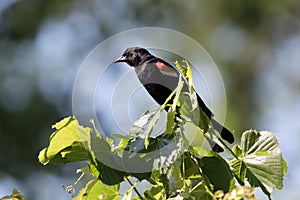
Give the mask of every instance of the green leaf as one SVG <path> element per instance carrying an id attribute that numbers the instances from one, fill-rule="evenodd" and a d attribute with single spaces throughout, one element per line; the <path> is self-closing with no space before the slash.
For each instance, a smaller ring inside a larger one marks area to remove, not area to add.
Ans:
<path id="1" fill-rule="evenodd" d="M 238 145 L 234 145 L 232 149 L 232 150 L 237 157 L 243 156 L 242 155 L 242 150 Z"/>
<path id="2" fill-rule="evenodd" d="M 173 164 L 173 170 L 172 174 L 174 181 L 174 186 L 173 186 L 175 190 L 176 190 L 180 189 L 184 187 L 184 179 L 182 175 L 182 172 L 179 166 L 175 164 L 174 166 Z"/>
<path id="3" fill-rule="evenodd" d="M 182 133 L 183 135 L 187 140 L 190 146 L 195 147 L 203 147 L 203 143 L 205 138 L 204 135 L 203 130 L 196 126 L 194 123 L 190 122 L 185 122 L 181 124 L 182 128 Z"/>
<path id="4" fill-rule="evenodd" d="M 192 71 L 187 61 L 184 61 L 187 67 L 185 72 L 184 77 L 187 81 L 184 89 L 185 92 L 180 93 L 180 96 L 178 100 L 179 102 L 178 104 L 180 105 L 179 110 L 180 117 L 184 119 L 185 121 L 189 121 L 193 122 L 196 126 L 203 130 L 202 132 L 206 132 L 208 131 L 210 122 L 206 115 L 199 107 L 197 94 L 194 88 L 194 85 L 192 77 Z M 179 63 L 177 63 L 177 67 L 181 66 L 182 67 Z"/>
<path id="5" fill-rule="evenodd" d="M 128 140 L 132 138 L 129 136 L 119 134 L 113 133 L 110 135 L 114 138 L 126 140 L 128 141 Z"/>
<path id="6" fill-rule="evenodd" d="M 165 134 L 172 134 L 176 128 L 176 121 L 177 111 L 177 107 L 180 107 L 180 103 L 179 99 L 181 95 L 182 88 L 183 88 L 184 83 L 180 78 L 177 88 L 172 92 L 175 92 L 175 98 L 174 96 L 173 102 L 169 110 L 168 109 L 167 121 Z"/>
<path id="7" fill-rule="evenodd" d="M 153 185 L 151 188 L 151 189 L 144 191 L 145 198 L 148 199 L 152 200 L 161 199 L 166 199 L 165 195 L 165 191 L 168 191 L 169 189 L 169 180 L 157 170 L 153 170 L 151 176 L 147 181 Z M 167 188 L 167 190 L 165 190 L 165 185 Z"/>
<path id="8" fill-rule="evenodd" d="M 202 157 L 209 156 L 211 153 L 211 149 L 208 149 L 201 146 L 193 146 L 190 150 L 190 152 L 196 156 L 197 158 L 201 159 Z"/>
<path id="9" fill-rule="evenodd" d="M 112 152 L 119 154 L 122 154 L 124 150 L 127 145 L 129 140 L 127 138 L 125 139 L 121 139 L 118 145 L 113 148 L 112 147 Z"/>
<path id="10" fill-rule="evenodd" d="M 110 167 L 102 163 L 102 162 L 97 161 L 93 163 L 88 164 L 91 171 L 91 175 L 92 174 L 97 178 L 107 185 L 115 185 L 121 183 L 123 180 L 124 182 L 124 177 L 127 176 L 127 173 Z"/>
<path id="11" fill-rule="evenodd" d="M 89 168 L 90 174 L 94 176 L 96 178 L 98 178 L 100 176 L 100 172 L 97 168 L 97 164 L 96 161 L 94 162 L 90 162 L 88 166 Z"/>
<path id="12" fill-rule="evenodd" d="M 197 175 L 200 175 L 199 168 L 198 164 L 196 160 L 192 158 L 190 153 L 185 153 L 183 156 L 181 164 L 181 173 L 183 177 L 184 178 L 188 178 L 193 177 Z"/>
<path id="13" fill-rule="evenodd" d="M 198 107 L 197 97 L 196 93 L 191 93 L 193 94 L 188 93 L 184 93 L 179 97 L 180 105 L 181 105 L 179 109 L 180 116 L 184 118 L 187 121 L 191 121 L 196 125 L 198 126 L 199 124 L 200 114 L 199 105 Z"/>
<path id="14" fill-rule="evenodd" d="M 190 196 L 194 198 L 194 199 L 205 200 L 215 200 L 214 196 L 213 195 L 204 185 L 203 183 L 202 185 L 200 181 L 200 185 L 199 183 L 195 188 L 194 187 L 190 194 Z"/>
<path id="15" fill-rule="evenodd" d="M 102 138 L 102 136 L 98 130 L 97 131 L 96 126 L 93 118 L 92 120 L 91 118 L 90 122 L 93 126 L 93 128 L 95 132 L 97 137 Z"/>
<path id="16" fill-rule="evenodd" d="M 256 143 L 259 138 L 260 134 L 256 131 L 254 130 L 250 130 L 243 133 L 241 140 L 241 149 L 244 156 L 247 154 L 250 154 L 254 152 L 249 151 L 252 146 Z M 253 148 L 252 150 L 254 150 Z"/>
<path id="17" fill-rule="evenodd" d="M 138 120 L 135 121 L 129 132 L 130 135 L 138 135 L 141 137 L 145 138 L 145 147 L 148 148 L 149 142 L 149 138 L 152 132 L 158 121 L 161 116 L 163 109 L 163 107 L 157 107 L 147 111 L 147 112 L 139 117 Z"/>
<path id="18" fill-rule="evenodd" d="M 169 135 L 171 134 L 165 135 L 163 135 L 159 140 L 157 146 L 157 151 L 155 152 L 154 169 L 158 169 L 162 174 L 169 174 L 171 169 L 171 167 L 181 156 L 188 148 L 189 145 L 187 140 L 182 135 L 183 129 L 184 128 L 180 127 L 176 129 L 175 134 Z"/>
<path id="19" fill-rule="evenodd" d="M 111 152 L 111 148 L 109 143 L 105 140 L 101 138 L 97 137 L 91 137 L 91 152 L 94 158 L 98 159 L 100 161 L 105 161 L 109 162 L 111 158 L 115 155 Z"/>
<path id="20" fill-rule="evenodd" d="M 235 159 L 232 166 L 234 169 L 233 171 L 237 177 L 243 181 L 247 179 L 251 186 L 257 187 L 261 187 L 265 194 L 269 196 L 272 191 L 274 187 L 281 189 L 283 186 L 283 178 L 287 170 L 287 167 L 282 155 L 278 142 L 275 136 L 270 132 L 263 131 L 258 133 L 257 131 L 250 130 L 243 133 L 241 141 L 241 146 L 242 156 L 239 149 L 240 148 L 235 147 L 235 151 L 240 155 L 238 160 Z"/>
<path id="21" fill-rule="evenodd" d="M 17 189 L 13 189 L 12 194 L 8 196 L 1 197 L 0 200 L 26 200 L 26 199 Z"/>
<path id="22" fill-rule="evenodd" d="M 224 192 L 228 192 L 234 185 L 234 181 L 233 176 L 229 167 L 226 161 L 216 153 L 214 153 L 209 157 L 205 157 L 201 158 L 198 162 L 201 169 L 204 175 L 214 187 L 214 192 L 218 190 L 223 190 Z"/>
<path id="23" fill-rule="evenodd" d="M 176 113 L 177 113 L 175 109 L 175 111 L 171 110 L 169 110 L 167 114 L 167 122 L 166 127 L 165 134 L 172 134 L 174 132 L 175 126 L 175 121 Z"/>
<path id="24" fill-rule="evenodd" d="M 177 61 L 175 63 L 176 66 L 179 70 L 183 76 L 185 80 L 187 83 L 189 91 L 191 91 L 192 88 L 194 88 L 193 83 L 193 79 L 192 70 L 188 62 L 189 61 L 184 60 L 182 61 L 185 65 L 185 66 L 181 64 Z"/>
<path id="25" fill-rule="evenodd" d="M 150 200 L 165 199 L 164 191 L 164 186 L 162 184 L 158 184 L 158 185 L 151 186 L 153 187 L 149 190 L 144 191 L 145 198 Z"/>
<path id="26" fill-rule="evenodd" d="M 288 169 L 287 163 L 283 158 L 282 156 L 282 159 L 283 171 L 283 175 L 284 177 L 287 173 Z"/>
<path id="27" fill-rule="evenodd" d="M 186 76 L 187 79 L 192 79 L 192 75 L 193 77 L 192 72 L 192 71 L 190 66 L 188 62 L 189 61 L 184 60 L 183 61 L 187 67 Z"/>
<path id="28" fill-rule="evenodd" d="M 204 112 L 200 109 L 200 117 L 199 126 L 203 131 L 204 133 L 208 132 L 210 123 L 210 121 Z"/>
<path id="29" fill-rule="evenodd" d="M 179 99 L 181 95 L 184 84 L 184 80 L 183 82 L 181 79 L 180 77 L 177 88 L 175 90 L 175 97 L 174 97 L 171 109 L 172 111 L 176 111 L 177 106 L 181 106 L 180 103 Z"/>
<path id="30" fill-rule="evenodd" d="M 70 147 L 68 147 L 66 148 L 54 157 L 51 161 L 52 164 L 57 164 L 61 163 L 61 160 L 64 163 L 78 162 L 82 161 L 89 160 L 91 157 L 85 146 L 80 142 L 76 142 Z M 58 158 L 58 157 L 59 156 L 58 162 L 56 159 Z"/>
<path id="31" fill-rule="evenodd" d="M 96 178 L 98 178 L 104 183 L 108 185 L 114 185 L 119 183 L 123 181 L 125 176 L 127 176 L 127 173 L 125 173 L 122 164 L 121 159 L 118 155 L 113 153 L 110 146 L 104 139 L 96 137 L 92 137 L 91 140 L 91 152 L 93 156 L 93 162 L 89 164 L 91 165 L 95 165 L 89 167 L 93 169 L 93 175 L 96 175 Z M 96 168 L 98 172 L 95 171 L 95 167 Z"/>
<path id="32" fill-rule="evenodd" d="M 62 120 L 54 125 L 53 126 L 56 130 L 50 137 L 50 142 L 48 147 L 43 149 L 39 154 L 39 161 L 45 165 L 52 161 L 56 164 L 61 163 L 74 162 L 81 161 L 89 159 L 89 154 L 86 150 L 91 133 L 91 129 L 87 127 L 83 127 L 79 125 L 78 121 L 73 117 L 69 117 Z"/>
<path id="33" fill-rule="evenodd" d="M 153 164 L 155 156 L 155 151 L 157 147 L 157 140 L 153 138 L 149 138 L 149 144 L 147 149 L 146 150 L 145 143 L 145 139 L 143 138 L 138 137 L 129 141 L 123 152 L 122 161 L 122 163 L 126 171 L 130 172 L 130 175 L 135 177 L 139 180 L 147 179 L 151 176 L 151 172 L 153 168 Z"/>
<path id="34" fill-rule="evenodd" d="M 108 186 L 104 184 L 100 181 L 96 179 L 93 180 L 87 183 L 86 187 L 82 189 L 79 193 L 77 197 L 74 198 L 74 200 L 93 200 L 97 199 L 110 200 L 120 200 L 119 193 L 118 195 L 119 185 L 109 186 Z"/>
<path id="35" fill-rule="evenodd" d="M 177 69 L 179 69 L 180 73 L 185 77 L 186 77 L 187 69 L 187 68 L 182 65 L 177 61 L 174 62 L 176 63 L 174 63 Z"/>
<path id="36" fill-rule="evenodd" d="M 142 114 L 138 119 L 134 122 L 129 131 L 129 135 L 136 136 L 138 136 L 139 134 L 140 137 L 145 136 L 145 132 L 148 126 L 152 124 L 151 123 L 153 119 L 157 113 L 160 109 L 160 107 L 155 107 L 151 109 Z"/>
<path id="37" fill-rule="evenodd" d="M 134 168 L 137 172 L 143 172 L 139 175 L 133 173 L 131 174 L 139 179 L 147 177 L 152 170 L 152 168 L 160 170 L 161 173 L 165 174 L 169 173 L 172 165 L 182 154 L 188 147 L 188 143 L 186 139 L 180 135 L 183 133 L 183 128 L 177 128 L 173 134 L 164 134 L 160 137 L 155 139 L 153 138 L 148 138 L 149 142 L 148 148 L 147 149 L 144 141 L 147 139 L 141 138 L 136 138 L 133 140 L 129 141 L 128 145 L 125 149 L 123 156 L 123 165 L 131 168 L 125 170 L 132 172 Z"/>

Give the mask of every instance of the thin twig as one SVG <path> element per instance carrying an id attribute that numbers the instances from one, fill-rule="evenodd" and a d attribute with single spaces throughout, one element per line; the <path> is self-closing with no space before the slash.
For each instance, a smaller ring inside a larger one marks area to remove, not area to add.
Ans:
<path id="1" fill-rule="evenodd" d="M 139 197 L 141 200 L 143 200 L 143 197 L 142 196 L 137 189 L 136 190 L 135 184 L 134 184 L 130 181 L 131 180 L 127 178 L 129 177 L 125 177 L 126 181 L 131 185 L 133 189 Z"/>

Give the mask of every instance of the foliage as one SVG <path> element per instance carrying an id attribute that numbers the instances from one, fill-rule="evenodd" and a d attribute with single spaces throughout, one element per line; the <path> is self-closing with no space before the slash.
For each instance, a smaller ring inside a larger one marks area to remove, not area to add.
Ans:
<path id="1" fill-rule="evenodd" d="M 192 72 L 186 61 L 184 66 L 176 62 L 177 67 L 183 75 L 178 86 L 169 98 L 173 98 L 173 105 L 164 104 L 159 108 L 148 111 L 133 124 L 128 136 L 114 135 L 122 140 L 117 144 L 110 138 L 103 138 L 91 120 L 93 128 L 81 126 L 74 116 L 65 118 L 53 126 L 56 130 L 51 136 L 49 146 L 42 150 L 39 155 L 39 161 L 43 164 L 63 164 L 75 162 L 86 161 L 88 165 L 78 171 L 82 174 L 76 183 L 65 188 L 69 192 L 73 191 L 76 184 L 83 176 L 92 175 L 86 185 L 77 195 L 76 200 L 101 199 L 180 199 L 241 199 L 245 198 L 254 199 L 253 188 L 258 187 L 269 197 L 274 188 L 282 189 L 282 182 L 287 170 L 286 164 L 282 156 L 277 139 L 272 133 L 264 131 L 260 132 L 250 130 L 243 133 L 240 145 L 236 145 L 231 149 L 209 125 L 209 120 L 201 114 L 197 102 L 197 96 L 193 85 Z M 167 123 L 165 132 L 157 137 L 150 136 L 164 108 L 168 108 Z M 222 146 L 232 158 L 227 159 L 205 147 L 207 137 Z M 125 194 L 118 193 L 122 182 L 128 182 L 131 187 Z M 136 187 L 142 181 L 146 181 L 151 184 L 150 188 L 140 191 Z M 245 187 L 246 182 L 251 185 Z"/>
<path id="2" fill-rule="evenodd" d="M 2 197 L 0 200 L 25 200 L 25 198 L 21 193 L 21 192 L 15 189 L 14 188 L 11 195 Z"/>

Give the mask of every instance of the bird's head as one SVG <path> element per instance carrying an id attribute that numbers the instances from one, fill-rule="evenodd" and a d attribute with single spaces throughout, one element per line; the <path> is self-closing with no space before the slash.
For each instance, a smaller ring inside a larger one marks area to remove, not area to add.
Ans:
<path id="1" fill-rule="evenodd" d="M 138 47 L 130 47 L 132 48 L 127 48 L 123 54 L 118 58 L 114 61 L 114 63 L 121 62 L 125 62 L 129 65 L 133 67 L 136 67 L 142 65 L 145 60 L 149 57 L 152 56 L 146 49 Z"/>

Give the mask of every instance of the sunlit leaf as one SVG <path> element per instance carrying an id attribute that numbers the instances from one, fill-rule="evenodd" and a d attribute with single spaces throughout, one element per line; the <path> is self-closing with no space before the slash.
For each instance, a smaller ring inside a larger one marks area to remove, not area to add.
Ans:
<path id="1" fill-rule="evenodd" d="M 164 193 L 164 188 L 162 184 L 157 184 L 159 185 L 154 185 L 150 190 L 146 190 L 144 193 L 144 194 L 146 198 L 147 199 L 151 200 L 164 199 L 163 197 L 165 196 Z"/>
<path id="2" fill-rule="evenodd" d="M 39 155 L 39 161 L 43 164 L 47 164 L 48 162 L 52 162 L 57 164 L 60 163 L 75 162 L 89 159 L 89 154 L 86 149 L 88 145 L 90 138 L 91 133 L 91 129 L 87 127 L 83 127 L 79 125 L 78 121 L 73 117 L 69 117 L 62 120 L 54 125 L 53 126 L 56 130 L 51 136 L 49 146 L 41 151 Z"/>
<path id="3" fill-rule="evenodd" d="M 172 134 L 176 128 L 176 117 L 178 113 L 177 108 L 178 107 L 180 107 L 180 103 L 179 99 L 181 95 L 182 87 L 183 89 L 184 82 L 180 79 L 177 87 L 174 92 L 175 92 L 175 96 L 173 100 L 173 102 L 169 110 L 168 109 L 167 121 L 165 134 Z"/>
<path id="4" fill-rule="evenodd" d="M 237 157 L 243 156 L 242 155 L 242 151 L 238 145 L 234 145 L 232 149 L 232 150 Z"/>
<path id="5" fill-rule="evenodd" d="M 8 196 L 8 195 L 1 198 L 0 200 L 26 200 L 26 199 L 21 193 L 21 192 L 16 189 L 13 189 L 12 194 Z"/>
<path id="6" fill-rule="evenodd" d="M 174 131 L 176 123 L 175 122 L 176 112 L 177 114 L 176 110 L 172 111 L 174 110 L 169 110 L 167 114 L 167 122 L 166 127 L 165 134 L 172 134 Z"/>
<path id="7" fill-rule="evenodd" d="M 183 60 L 183 61 L 187 67 L 186 76 L 187 79 L 192 79 L 193 78 L 192 71 L 192 70 L 189 64 L 186 60 Z"/>
<path id="8" fill-rule="evenodd" d="M 203 145 L 205 137 L 204 138 L 203 130 L 196 126 L 194 123 L 190 122 L 186 122 L 182 123 L 182 133 L 187 140 L 190 146 L 195 147 L 204 147 Z"/>
<path id="9" fill-rule="evenodd" d="M 233 171 L 238 178 L 242 180 L 247 179 L 251 186 L 257 187 L 261 187 L 265 194 L 269 196 L 272 191 L 274 187 L 281 189 L 283 186 L 283 178 L 286 172 L 287 168 L 280 149 L 278 142 L 276 138 L 272 133 L 264 131 L 258 133 L 257 131 L 250 130 L 243 133 L 241 141 L 241 148 L 242 154 L 238 160 L 234 160 L 232 167 L 235 169 Z M 240 150 L 235 146 L 235 150 L 240 156 Z"/>
<path id="10" fill-rule="evenodd" d="M 129 134 L 135 136 L 139 135 L 141 137 L 145 136 L 145 132 L 147 128 L 151 123 L 153 119 L 157 113 L 160 109 L 160 107 L 155 107 L 151 109 L 142 114 L 138 119 L 134 122 L 129 131 Z"/>
<path id="11" fill-rule="evenodd" d="M 87 183 L 86 187 L 81 190 L 77 197 L 74 198 L 74 200 L 94 200 L 98 199 L 109 200 L 120 200 L 119 193 L 118 195 L 119 185 L 109 186 L 108 186 L 104 184 L 100 181 L 96 179 L 94 179 Z"/>
<path id="12" fill-rule="evenodd" d="M 180 107 L 181 106 L 180 103 L 179 99 L 181 95 L 183 87 L 184 87 L 184 82 L 180 77 L 177 88 L 175 90 L 175 96 L 173 100 L 172 106 L 171 107 L 171 111 L 175 112 L 178 105 Z"/>
<path id="13" fill-rule="evenodd" d="M 177 128 L 175 134 L 173 135 L 165 135 L 161 138 L 160 139 L 157 145 L 157 149 L 154 162 L 154 168 L 160 170 L 160 172 L 164 174 L 168 174 L 170 172 L 172 164 L 177 160 L 178 160 L 188 147 L 189 146 L 187 140 L 183 137 L 181 136 L 182 128 Z"/>
<path id="14" fill-rule="evenodd" d="M 149 138 L 152 132 L 158 121 L 161 116 L 163 109 L 162 107 L 156 107 L 154 108 L 149 110 L 144 114 L 139 117 L 138 120 L 135 121 L 133 125 L 130 129 L 129 134 L 131 135 L 135 135 L 140 137 L 145 138 L 145 147 L 148 148 L 149 142 Z"/>
<path id="15" fill-rule="evenodd" d="M 112 150 L 113 152 L 118 154 L 118 153 L 122 154 L 129 141 L 129 139 L 125 138 L 127 139 L 121 139 L 118 145 L 112 148 Z"/>
<path id="16" fill-rule="evenodd" d="M 199 125 L 200 113 L 200 112 L 197 101 L 197 97 L 195 93 L 191 94 L 187 93 L 183 93 L 180 97 L 180 99 L 179 100 L 181 105 L 179 109 L 180 116 L 186 120 L 187 121 L 191 121 L 197 126 Z"/>
<path id="17" fill-rule="evenodd" d="M 174 63 L 177 69 L 179 69 L 180 73 L 185 77 L 186 77 L 187 69 L 187 68 L 182 65 L 177 61 L 174 62 L 176 63 Z"/>

